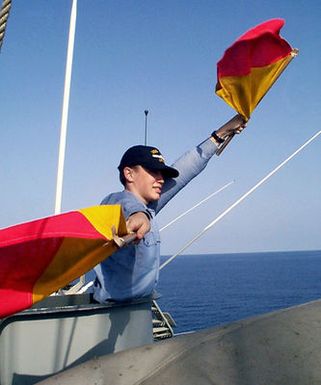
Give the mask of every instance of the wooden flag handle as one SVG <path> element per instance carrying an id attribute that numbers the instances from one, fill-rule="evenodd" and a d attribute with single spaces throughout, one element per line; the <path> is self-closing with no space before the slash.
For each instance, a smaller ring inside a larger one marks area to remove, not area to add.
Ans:
<path id="1" fill-rule="evenodd" d="M 226 139 L 224 141 L 218 148 L 215 153 L 218 156 L 222 153 L 225 148 L 229 143 L 235 135 L 235 133 L 241 132 L 245 126 L 245 121 L 243 117 L 239 114 L 235 115 L 235 116 L 222 126 L 216 131 L 215 132 L 220 135 L 225 134 Z"/>
<path id="2" fill-rule="evenodd" d="M 227 137 L 227 138 L 222 145 L 218 148 L 217 149 L 215 153 L 218 156 L 222 153 L 225 148 L 233 138 L 235 135 L 234 133 Z"/>
<path id="3" fill-rule="evenodd" d="M 113 239 L 114 243 L 119 247 L 117 248 L 121 248 L 136 240 L 137 236 L 136 233 L 130 233 L 124 236 L 120 237 L 116 234 L 116 230 L 114 226 L 112 228 Z"/>

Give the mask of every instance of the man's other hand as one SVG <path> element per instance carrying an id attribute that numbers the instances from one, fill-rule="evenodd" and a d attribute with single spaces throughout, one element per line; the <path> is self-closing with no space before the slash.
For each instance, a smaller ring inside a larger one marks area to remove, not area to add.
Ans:
<path id="1" fill-rule="evenodd" d="M 147 216 L 144 212 L 138 212 L 131 215 L 126 222 L 126 224 L 128 232 L 135 232 L 137 237 L 139 240 L 143 238 L 146 233 L 150 231 L 151 226 L 150 225 L 150 221 Z"/>

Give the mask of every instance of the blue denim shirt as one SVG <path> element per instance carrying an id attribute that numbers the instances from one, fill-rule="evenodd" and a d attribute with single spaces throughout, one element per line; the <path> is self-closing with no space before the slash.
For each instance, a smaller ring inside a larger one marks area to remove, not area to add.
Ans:
<path id="1" fill-rule="evenodd" d="M 149 296 L 151 295 L 158 282 L 160 253 L 160 236 L 156 221 L 155 216 L 166 204 L 175 195 L 188 183 L 205 168 L 209 160 L 215 152 L 216 148 L 215 144 L 209 139 L 199 145 L 179 158 L 173 165 L 179 172 L 179 177 L 172 179 L 166 179 L 163 186 L 161 196 L 159 200 L 146 205 L 142 202 L 133 194 L 126 190 L 108 195 L 102 202 L 102 204 L 121 204 L 126 219 L 131 215 L 137 212 L 144 212 L 150 217 L 151 229 L 138 244 L 131 244 L 119 250 L 94 268 L 97 278 L 94 287 L 94 298 L 101 303 L 110 300 L 122 301 Z"/>

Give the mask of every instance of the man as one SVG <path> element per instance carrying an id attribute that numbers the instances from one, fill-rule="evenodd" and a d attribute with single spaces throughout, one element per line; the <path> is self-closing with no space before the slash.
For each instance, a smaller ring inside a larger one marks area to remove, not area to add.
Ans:
<path id="1" fill-rule="evenodd" d="M 136 232 L 136 241 L 129 245 L 120 249 L 111 256 L 95 267 L 96 277 L 94 288 L 94 299 L 102 303 L 112 300 L 117 301 L 127 301 L 132 299 L 151 296 L 158 280 L 160 252 L 160 238 L 155 216 L 175 194 L 179 191 L 205 168 L 209 160 L 215 153 L 217 149 L 230 135 L 241 132 L 245 125 L 241 115 L 236 115 L 233 119 L 216 131 L 212 133 L 210 137 L 196 147 L 179 158 L 172 167 L 166 165 L 163 157 L 157 148 L 146 146 L 135 146 L 128 149 L 123 156 L 118 167 L 120 174 L 120 180 L 124 187 L 123 191 L 110 194 L 103 200 L 101 204 L 121 204 L 125 215 L 128 232 Z"/>

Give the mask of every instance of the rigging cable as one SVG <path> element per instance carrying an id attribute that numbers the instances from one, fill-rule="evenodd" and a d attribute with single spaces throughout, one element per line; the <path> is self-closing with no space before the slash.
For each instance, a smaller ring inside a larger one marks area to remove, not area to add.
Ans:
<path id="1" fill-rule="evenodd" d="M 178 216 L 161 228 L 160 229 L 159 231 L 161 232 L 162 231 L 174 223 L 199 206 L 204 203 L 212 197 L 216 195 L 228 187 L 236 181 L 233 180 L 223 186 L 219 189 L 212 193 L 208 196 L 189 209 Z"/>
<path id="2" fill-rule="evenodd" d="M 0 12 L 0 52 L 1 50 L 4 38 L 6 28 L 8 19 L 9 18 L 9 14 L 11 7 L 11 0 L 3 0 L 3 1 Z"/>
<path id="3" fill-rule="evenodd" d="M 234 208 L 238 205 L 257 189 L 260 186 L 271 177 L 287 163 L 295 156 L 307 146 L 321 134 L 321 130 L 320 130 L 308 140 L 287 158 L 269 173 L 254 186 L 250 190 L 244 194 L 235 202 L 228 208 L 224 211 L 215 219 L 209 224 L 191 240 L 181 248 L 178 252 L 168 259 L 160 266 L 160 270 L 164 268 L 168 264 L 184 251 L 193 243 L 197 240 L 212 227 L 230 212 Z"/>

